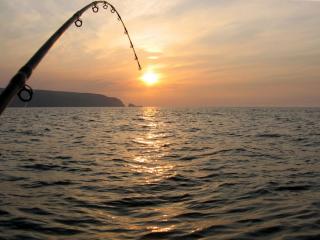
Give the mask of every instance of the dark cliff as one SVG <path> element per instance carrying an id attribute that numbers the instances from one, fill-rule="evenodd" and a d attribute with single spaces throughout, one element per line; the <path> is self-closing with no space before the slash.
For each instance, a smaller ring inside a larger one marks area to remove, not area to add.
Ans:
<path id="1" fill-rule="evenodd" d="M 117 98 L 104 96 L 105 95 L 87 93 L 65 92 L 56 91 L 38 90 L 34 90 L 33 99 L 27 103 L 21 102 L 16 96 L 9 106 L 12 107 L 26 107 L 24 106 L 31 107 L 123 107 L 125 106 L 121 100 Z M 0 89 L 1 93 L 3 89 Z"/>

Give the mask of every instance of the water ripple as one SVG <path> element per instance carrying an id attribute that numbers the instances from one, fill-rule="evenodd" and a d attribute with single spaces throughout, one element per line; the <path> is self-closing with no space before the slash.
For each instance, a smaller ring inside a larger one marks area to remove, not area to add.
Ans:
<path id="1" fill-rule="evenodd" d="M 320 147 L 320 108 L 290 108 L 286 109 L 262 108 L 198 108 L 191 109 L 133 108 L 87 108 L 29 109 L 8 109 L 0 120 L 0 239 L 87 239 L 262 239 L 301 240 L 320 239 Z"/>

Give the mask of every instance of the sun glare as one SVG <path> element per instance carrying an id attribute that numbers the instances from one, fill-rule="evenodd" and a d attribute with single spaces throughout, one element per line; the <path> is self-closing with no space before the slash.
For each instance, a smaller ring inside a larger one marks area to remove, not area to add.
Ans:
<path id="1" fill-rule="evenodd" d="M 149 72 L 144 73 L 142 77 L 141 78 L 144 83 L 149 86 L 151 86 L 157 83 L 159 79 L 158 75 L 155 73 L 151 71 L 147 71 Z"/>

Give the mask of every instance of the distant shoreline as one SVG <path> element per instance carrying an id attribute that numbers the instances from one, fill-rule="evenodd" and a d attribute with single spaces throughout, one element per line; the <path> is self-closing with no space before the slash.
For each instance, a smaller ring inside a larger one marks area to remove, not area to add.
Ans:
<path id="1" fill-rule="evenodd" d="M 120 98 L 112 97 L 105 96 L 101 94 L 84 93 L 72 92 L 58 91 L 40 90 L 34 90 L 33 99 L 29 102 L 23 102 L 17 97 L 15 97 L 8 107 L 125 107 L 125 105 Z M 4 89 L 0 89 L 1 92 Z"/>

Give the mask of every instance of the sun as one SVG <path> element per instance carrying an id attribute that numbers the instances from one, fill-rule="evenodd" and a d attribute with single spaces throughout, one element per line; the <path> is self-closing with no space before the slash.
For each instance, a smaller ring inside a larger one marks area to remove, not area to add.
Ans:
<path id="1" fill-rule="evenodd" d="M 153 71 L 149 71 L 145 73 L 144 73 L 142 77 L 141 78 L 144 83 L 149 86 L 151 86 L 157 83 L 159 79 L 159 76 L 155 73 Z"/>

